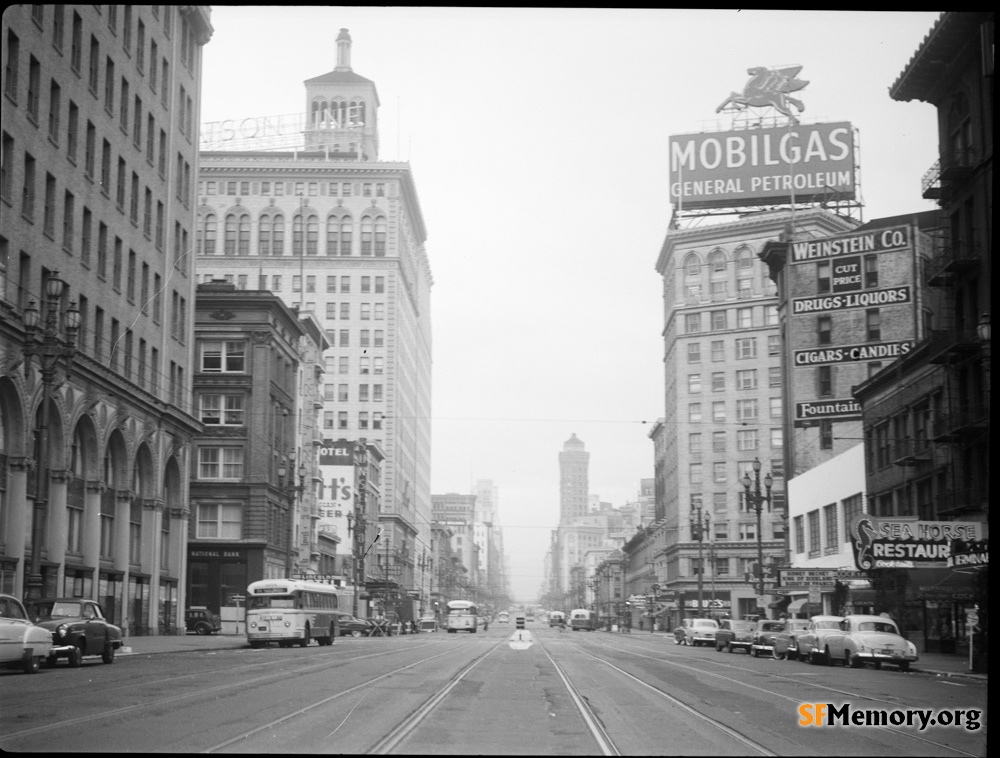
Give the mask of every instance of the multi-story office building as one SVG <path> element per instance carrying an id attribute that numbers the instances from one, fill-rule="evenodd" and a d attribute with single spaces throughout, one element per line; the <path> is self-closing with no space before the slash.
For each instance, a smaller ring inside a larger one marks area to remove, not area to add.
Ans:
<path id="1" fill-rule="evenodd" d="M 212 33 L 207 5 L 15 5 L 4 10 L 0 35 L 3 41 L 2 173 L 0 187 L 0 588 L 9 593 L 81 596 L 101 600 L 110 619 L 135 634 L 171 630 L 183 624 L 191 439 L 200 429 L 191 404 L 194 278 L 189 248 L 194 238 L 202 52 Z"/>
<path id="2" fill-rule="evenodd" d="M 351 40 L 345 29 L 340 32 L 335 70 L 306 81 L 304 115 L 290 132 L 292 141 L 281 143 L 282 119 L 242 119 L 237 130 L 223 123 L 206 125 L 198 181 L 197 273 L 201 281 L 224 277 L 241 289 L 268 289 L 302 312 L 312 312 L 323 325 L 331 345 L 326 354 L 321 430 L 325 438 L 367 439 L 384 450 L 380 556 L 402 572 L 393 576 L 394 589 L 413 595 L 426 586 L 419 560 L 430 539 L 431 272 L 424 246 L 426 234 L 410 164 L 378 159 L 378 95 L 374 83 L 352 71 Z M 413 598 L 415 616 L 420 600 Z"/>
<path id="3" fill-rule="evenodd" d="M 248 583 L 262 579 L 286 577 L 308 570 L 310 545 L 319 555 L 314 519 L 308 518 L 315 510 L 317 458 L 313 400 L 307 394 L 315 385 L 315 362 L 308 364 L 302 357 L 319 352 L 326 338 L 270 292 L 239 291 L 230 283 L 199 284 L 196 295 L 195 330 L 194 403 L 204 431 L 193 440 L 190 494 L 192 514 L 188 544 L 189 602 L 219 612 L 223 606 L 235 606 L 233 595 L 243 596 Z M 301 537 L 306 537 L 306 560 L 300 555 Z M 315 342 L 309 351 L 301 348 L 304 341 Z"/>
<path id="4" fill-rule="evenodd" d="M 573 517 L 587 515 L 589 511 L 589 486 L 588 471 L 590 454 L 586 452 L 584 443 L 576 437 L 575 432 L 564 444 L 563 451 L 559 453 L 560 481 L 560 522 Z"/>
<path id="5" fill-rule="evenodd" d="M 662 494 L 662 551 L 656 556 L 659 584 L 673 596 L 673 620 L 705 612 L 709 607 L 741 617 L 759 612 L 757 587 L 746 579 L 758 560 L 758 536 L 768 564 L 784 554 L 784 426 L 782 345 L 776 288 L 758 254 L 769 240 L 779 239 L 791 222 L 805 236 L 823 236 L 852 230 L 857 224 L 820 208 L 795 212 L 775 211 L 750 214 L 735 221 L 668 231 L 656 268 L 664 278 L 665 412 L 656 446 L 657 487 Z M 746 499 L 743 480 L 748 472 L 753 479 L 755 458 L 773 478 L 772 507 L 762 510 L 759 536 L 757 514 Z"/>

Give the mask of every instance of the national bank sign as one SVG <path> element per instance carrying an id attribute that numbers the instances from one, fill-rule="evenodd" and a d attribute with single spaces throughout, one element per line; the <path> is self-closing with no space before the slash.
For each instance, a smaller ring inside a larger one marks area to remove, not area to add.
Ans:
<path id="1" fill-rule="evenodd" d="M 853 128 L 849 122 L 838 122 L 721 132 L 675 135 L 669 138 L 671 183 L 670 192 L 674 206 L 679 209 L 702 209 L 773 204 L 815 202 L 835 197 L 840 200 L 855 199 L 855 157 Z"/>

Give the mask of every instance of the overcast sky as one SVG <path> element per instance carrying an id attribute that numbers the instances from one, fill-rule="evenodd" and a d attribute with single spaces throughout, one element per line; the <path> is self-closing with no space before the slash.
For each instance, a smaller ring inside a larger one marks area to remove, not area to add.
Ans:
<path id="1" fill-rule="evenodd" d="M 426 245 L 432 271 L 433 364 L 432 493 L 470 493 L 476 479 L 491 479 L 499 489 L 500 513 L 516 598 L 534 599 L 543 579 L 543 556 L 559 516 L 559 451 L 574 432 L 590 451 L 590 492 L 617 506 L 637 498 L 640 479 L 653 477 L 653 449 L 647 433 L 664 410 L 661 278 L 654 268 L 669 222 L 667 139 L 671 135 L 729 126 L 715 110 L 731 91 L 742 91 L 750 66 L 802 65 L 802 122 L 851 121 L 859 130 L 864 220 L 933 209 L 920 195 L 920 178 L 937 157 L 936 111 L 925 103 L 895 103 L 887 93 L 938 17 L 936 13 L 691 10 L 212 6 L 213 37 L 204 52 L 202 122 L 299 112 L 306 108 L 303 81 L 334 69 L 339 29 L 350 30 L 353 71 L 374 81 L 379 94 L 380 159 L 410 161 L 428 234 Z"/>

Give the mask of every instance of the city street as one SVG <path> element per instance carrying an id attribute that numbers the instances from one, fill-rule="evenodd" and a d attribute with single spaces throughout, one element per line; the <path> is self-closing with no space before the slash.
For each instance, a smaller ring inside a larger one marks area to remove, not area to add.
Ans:
<path id="1" fill-rule="evenodd" d="M 522 632 L 502 623 L 475 634 L 428 634 L 386 638 L 341 638 L 331 647 L 253 649 L 213 637 L 219 647 L 165 653 L 122 655 L 110 666 L 88 660 L 81 670 L 44 668 L 37 676 L 0 672 L 0 748 L 8 752 L 99 751 L 466 754 L 502 754 L 982 756 L 986 749 L 985 714 L 973 720 L 980 728 L 966 729 L 967 712 L 958 717 L 962 726 L 841 726 L 800 726 L 823 705 L 877 711 L 985 711 L 987 681 L 898 672 L 891 668 L 857 670 L 715 652 L 714 648 L 676 646 L 667 634 L 558 631 L 537 621 Z"/>

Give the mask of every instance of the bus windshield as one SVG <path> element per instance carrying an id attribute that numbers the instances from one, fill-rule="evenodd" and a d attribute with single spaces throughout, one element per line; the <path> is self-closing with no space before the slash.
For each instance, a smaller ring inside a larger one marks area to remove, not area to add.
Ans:
<path id="1" fill-rule="evenodd" d="M 255 596 L 250 599 L 248 607 L 251 609 L 273 608 L 282 609 L 292 609 L 296 607 L 295 598 L 290 596 Z"/>

